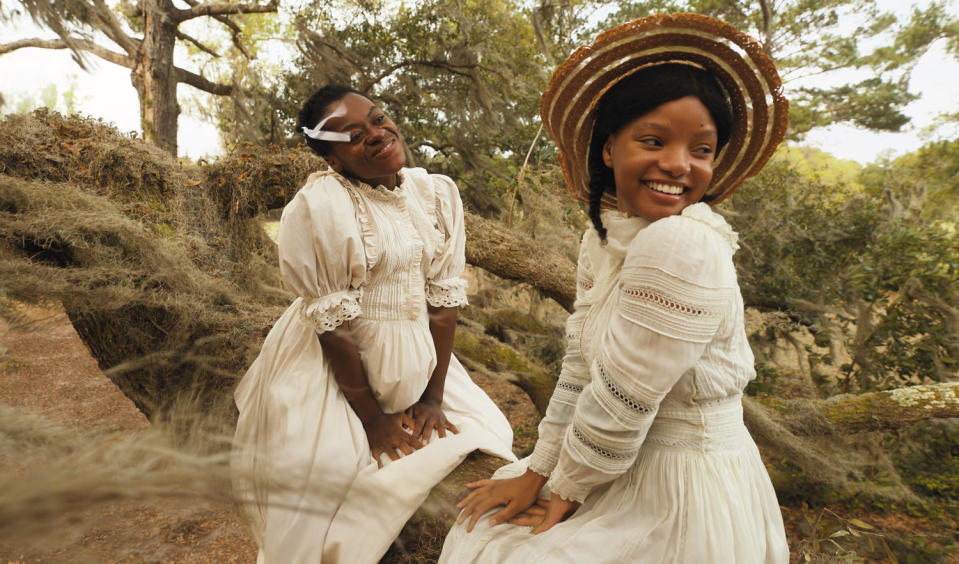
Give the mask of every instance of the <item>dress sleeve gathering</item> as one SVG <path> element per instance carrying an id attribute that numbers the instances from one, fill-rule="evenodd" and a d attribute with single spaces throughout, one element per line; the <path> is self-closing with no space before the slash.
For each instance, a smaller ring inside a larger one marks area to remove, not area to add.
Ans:
<path id="1" fill-rule="evenodd" d="M 360 299 L 366 278 L 366 260 L 363 241 L 356 217 L 354 201 L 345 187 L 333 176 L 317 173 L 309 178 L 307 183 L 284 209 L 280 224 L 278 238 L 279 263 L 282 276 L 289 287 L 300 297 L 299 314 L 320 333 L 329 331 L 361 314 Z"/>
<path id="2" fill-rule="evenodd" d="M 429 304 L 435 307 L 455 307 L 467 304 L 467 282 L 461 276 L 465 267 L 465 224 L 463 208 L 458 189 L 451 179 L 442 175 L 430 175 L 435 191 L 435 212 L 436 227 L 440 235 L 440 240 L 427 272 L 426 281 L 426 297 Z"/>
<path id="3" fill-rule="evenodd" d="M 717 233 L 702 223 L 680 216 L 674 216 L 654 223 L 639 233 L 630 245 L 621 274 L 618 305 L 603 336 L 597 356 L 589 368 L 590 378 L 579 397 L 570 422 L 565 431 L 558 460 L 548 482 L 548 489 L 566 499 L 581 502 L 594 488 L 621 475 L 633 465 L 662 400 L 684 373 L 692 369 L 724 322 L 725 314 L 735 289 L 720 284 L 725 261 L 731 261 L 731 255 Z"/>
<path id="4" fill-rule="evenodd" d="M 586 294 L 593 286 L 593 274 L 587 251 L 587 237 L 591 236 L 592 232 L 587 232 L 580 246 L 577 268 L 577 279 L 576 296 L 573 313 L 567 318 L 566 329 L 566 351 L 559 376 L 544 417 L 538 427 L 538 438 L 529 462 L 529 469 L 543 476 L 549 476 L 557 463 L 565 431 L 572 417 L 574 409 L 580 394 L 590 378 L 588 369 L 581 352 L 581 339 L 584 322 L 591 306 L 586 300 Z"/>

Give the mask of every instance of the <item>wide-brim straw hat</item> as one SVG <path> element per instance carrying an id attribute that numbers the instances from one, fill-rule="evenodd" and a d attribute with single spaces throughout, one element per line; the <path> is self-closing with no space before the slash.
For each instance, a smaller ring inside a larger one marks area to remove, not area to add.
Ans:
<path id="1" fill-rule="evenodd" d="M 601 34 L 590 44 L 578 49 L 557 67 L 542 98 L 540 109 L 544 127 L 559 149 L 559 159 L 569 191 L 575 199 L 588 204 L 589 193 L 588 152 L 598 104 L 604 93 L 620 80 L 643 68 L 664 63 L 684 63 L 703 68 L 716 76 L 731 102 L 733 117 L 730 140 L 717 157 L 712 180 L 706 194 L 712 205 L 729 197 L 748 178 L 758 173 L 784 137 L 788 122 L 788 102 L 782 94 L 782 84 L 773 62 L 756 41 L 727 23 L 703 15 L 682 13 L 648 16 L 613 28 Z M 616 195 L 605 193 L 602 202 L 602 208 L 616 208 Z"/>

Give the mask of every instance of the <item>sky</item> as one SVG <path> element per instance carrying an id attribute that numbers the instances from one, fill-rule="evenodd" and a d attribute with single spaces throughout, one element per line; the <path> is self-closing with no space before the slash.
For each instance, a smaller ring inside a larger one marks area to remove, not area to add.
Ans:
<path id="1" fill-rule="evenodd" d="M 39 98 L 39 93 L 52 83 L 61 93 L 72 88 L 79 113 L 100 118 L 113 124 L 122 131 L 139 131 L 139 111 L 136 93 L 130 81 L 129 70 L 93 57 L 89 57 L 89 73 L 83 70 L 73 62 L 68 52 L 39 49 L 23 49 L 0 56 L 0 90 L 10 103 L 23 98 Z M 821 149 L 838 157 L 866 164 L 879 158 L 900 155 L 916 149 L 929 139 L 921 134 L 940 113 L 957 111 L 959 96 L 959 61 L 947 54 L 940 42 L 922 58 L 913 73 L 909 89 L 921 97 L 907 107 L 905 113 L 912 118 L 910 129 L 901 133 L 875 133 L 844 124 L 839 124 L 811 131 L 803 144 Z M 215 126 L 190 113 L 189 108 L 197 103 L 208 104 L 208 95 L 181 83 L 178 93 L 183 111 L 179 121 L 179 154 L 195 159 L 222 154 L 223 148 Z M 52 33 L 39 30 L 28 21 L 20 23 L 17 27 L 0 26 L 0 44 L 26 37 L 53 37 Z M 908 12 L 911 4 L 900 0 L 879 0 L 883 7 L 902 14 Z M 959 137 L 956 126 L 939 132 L 940 136 Z M 950 0 L 953 14 L 959 9 L 956 0 Z M 924 6 L 927 1 L 914 2 Z"/>

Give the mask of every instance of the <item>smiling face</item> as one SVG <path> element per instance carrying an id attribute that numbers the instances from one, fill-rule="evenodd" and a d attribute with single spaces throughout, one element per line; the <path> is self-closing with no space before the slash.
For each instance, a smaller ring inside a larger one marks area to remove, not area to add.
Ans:
<path id="1" fill-rule="evenodd" d="M 323 130 L 346 133 L 351 137 L 349 142 L 333 142 L 331 152 L 325 157 L 333 170 L 342 174 L 359 179 L 375 187 L 381 185 L 389 189 L 395 188 L 397 181 L 397 172 L 405 165 L 406 159 L 401 139 L 396 125 L 370 100 L 359 94 L 349 93 L 339 101 L 331 103 L 327 109 L 327 114 L 332 113 L 338 106 L 340 102 L 344 104 L 346 111 L 345 115 L 333 118 L 324 125 Z"/>
<path id="2" fill-rule="evenodd" d="M 663 104 L 628 123 L 608 137 L 603 149 L 603 162 L 612 169 L 619 209 L 632 216 L 638 216 L 651 221 L 678 214 L 686 207 L 701 200 L 711 180 L 717 143 L 717 128 L 708 110 L 699 99 L 693 96 L 687 96 Z"/>

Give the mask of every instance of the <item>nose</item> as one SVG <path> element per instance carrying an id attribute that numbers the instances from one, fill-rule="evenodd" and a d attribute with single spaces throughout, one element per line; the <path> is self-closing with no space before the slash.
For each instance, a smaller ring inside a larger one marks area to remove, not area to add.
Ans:
<path id="1" fill-rule="evenodd" d="M 658 164 L 659 168 L 664 172 L 674 177 L 679 177 L 690 172 L 691 168 L 691 157 L 685 147 L 667 147 L 661 152 Z"/>
<path id="2" fill-rule="evenodd" d="M 375 145 L 383 141 L 383 140 L 386 135 L 386 131 L 384 127 L 376 125 L 370 125 L 366 135 L 366 140 L 367 144 L 371 145 Z"/>

